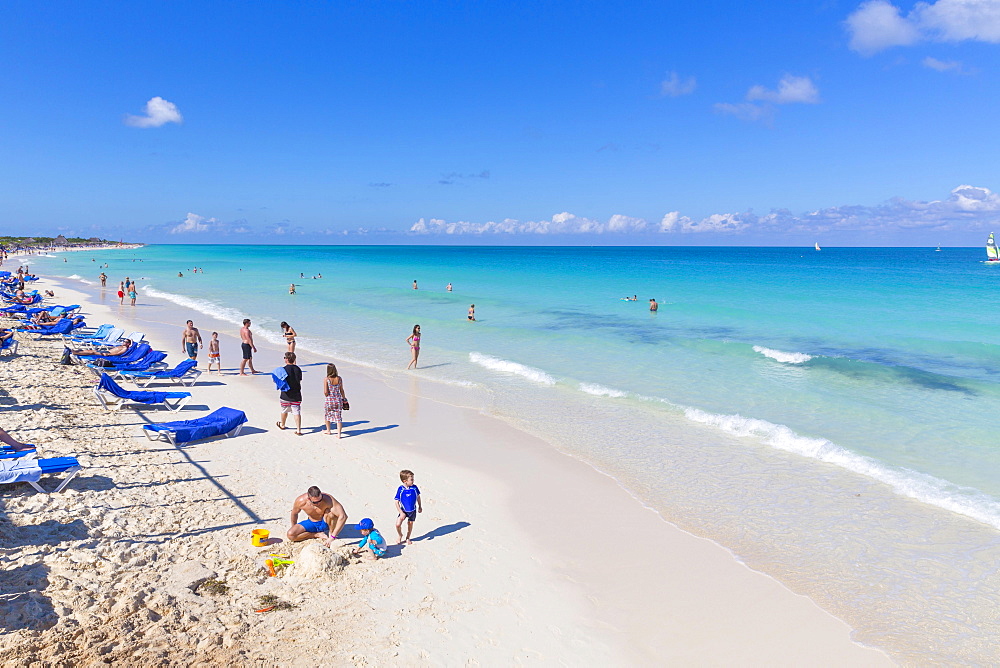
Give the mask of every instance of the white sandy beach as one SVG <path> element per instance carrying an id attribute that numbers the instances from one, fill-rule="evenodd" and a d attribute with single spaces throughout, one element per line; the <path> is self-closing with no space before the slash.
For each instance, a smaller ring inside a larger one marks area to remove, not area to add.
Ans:
<path id="1" fill-rule="evenodd" d="M 0 660 L 4 665 L 117 663 L 275 665 L 889 665 L 884 653 L 853 643 L 848 626 L 767 576 L 751 571 L 720 546 L 682 531 L 642 505 L 609 477 L 491 416 L 446 402 L 447 394 L 412 371 L 403 381 L 301 351 L 298 362 L 304 371 L 303 436 L 277 430 L 278 396 L 268 374 L 238 378 L 238 328 L 141 295 L 138 307 L 120 306 L 112 289 L 83 293 L 79 285 L 43 279 L 63 303 L 81 303 L 90 325 L 111 322 L 138 329 L 175 364 L 181 360 L 180 331 L 189 316 L 207 339 L 219 330 L 225 375 L 203 374 L 180 415 L 160 410 L 104 412 L 90 390 L 97 378 L 82 368 L 57 365 L 61 345 L 21 334 L 20 355 L 0 359 L 0 427 L 39 447 L 39 457 L 76 455 L 87 468 L 61 494 L 39 495 L 23 484 L 0 489 L 0 597 Z M 315 484 L 344 503 L 352 524 L 367 516 L 394 543 L 394 494 L 402 468 L 413 469 L 424 499 L 411 546 L 390 548 L 388 558 L 371 563 L 348 557 L 353 529 L 330 551 L 317 542 L 251 547 L 250 530 L 263 527 L 284 538 L 293 498 Z M 250 421 L 240 436 L 178 448 L 141 437 L 139 424 L 202 416 L 222 405 L 245 410 Z M 344 416 L 346 440 L 322 435 L 322 377 L 328 361 L 338 362 L 353 409 Z M 271 552 L 290 553 L 298 563 L 276 579 L 265 576 L 262 559 Z M 265 373 L 280 365 L 281 349 L 259 339 L 255 367 Z M 258 596 L 272 593 L 295 608 L 256 614 Z M 225 582 L 229 591 L 215 596 L 193 588 L 209 576 Z"/>

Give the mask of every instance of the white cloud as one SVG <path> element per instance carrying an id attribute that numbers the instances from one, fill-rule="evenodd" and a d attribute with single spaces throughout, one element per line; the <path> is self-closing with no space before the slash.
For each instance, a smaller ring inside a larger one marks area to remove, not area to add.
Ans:
<path id="1" fill-rule="evenodd" d="M 816 104 L 820 103 L 819 92 L 810 77 L 785 74 L 780 80 L 776 89 L 772 90 L 760 85 L 754 85 L 748 90 L 743 103 L 716 103 L 713 107 L 717 113 L 731 115 L 743 120 L 770 123 L 776 114 L 776 105 L 793 104 Z"/>
<path id="2" fill-rule="evenodd" d="M 219 222 L 214 218 L 207 219 L 199 215 L 189 212 L 184 221 L 176 225 L 172 225 L 168 231 L 171 234 L 175 234 L 205 232 L 210 230 Z"/>
<path id="3" fill-rule="evenodd" d="M 142 128 L 159 127 L 167 123 L 181 123 L 183 118 L 176 105 L 158 96 L 152 98 L 145 104 L 145 116 L 127 115 L 124 120 L 125 124 L 134 127 Z"/>
<path id="4" fill-rule="evenodd" d="M 459 221 L 451 223 L 441 219 L 420 219 L 410 227 L 409 232 L 415 234 L 479 235 L 492 234 L 527 234 L 532 235 L 581 234 L 618 234 L 641 233 L 650 228 L 647 220 L 616 214 L 606 223 L 566 212 L 553 215 L 550 220 L 532 221 L 522 221 L 508 218 L 498 222 L 473 223 L 466 221 Z"/>
<path id="5" fill-rule="evenodd" d="M 774 111 L 773 107 L 766 105 L 760 105 L 747 102 L 738 104 L 726 103 L 716 103 L 713 107 L 716 112 L 728 115 L 732 115 L 743 120 L 752 121 L 769 121 L 773 119 Z"/>
<path id="6" fill-rule="evenodd" d="M 929 56 L 923 59 L 922 64 L 926 67 L 940 72 L 955 71 L 961 73 L 963 70 L 962 64 L 957 61 L 942 61 Z"/>
<path id="7" fill-rule="evenodd" d="M 809 77 L 802 77 L 786 74 L 780 79 L 777 90 L 770 90 L 760 85 L 752 86 L 745 97 L 749 101 L 764 101 L 779 104 L 789 104 L 794 103 L 815 104 L 819 102 L 819 91 Z"/>
<path id="8" fill-rule="evenodd" d="M 777 209 L 760 216 L 750 211 L 739 213 L 715 213 L 699 219 L 682 216 L 677 210 L 666 213 L 657 225 L 651 225 L 644 219 L 614 214 L 607 223 L 565 212 L 543 221 L 522 221 L 507 219 L 500 222 L 473 223 L 465 221 L 450 223 L 440 219 L 421 219 L 411 226 L 409 233 L 424 235 L 488 235 L 617 234 L 642 236 L 684 234 L 722 234 L 726 235 L 759 234 L 776 237 L 836 232 L 875 233 L 921 230 L 934 232 L 979 230 L 1000 224 L 1000 195 L 985 187 L 961 185 L 952 190 L 945 200 L 924 201 L 895 198 L 876 206 L 844 205 L 797 214 L 785 209 Z"/>
<path id="9" fill-rule="evenodd" d="M 918 28 L 911 22 L 901 16 L 899 9 L 886 0 L 870 0 L 861 4 L 859 8 L 847 18 L 846 22 L 850 37 L 849 48 L 867 55 L 893 46 L 908 45 L 917 42 L 920 37 Z"/>
<path id="10" fill-rule="evenodd" d="M 887 0 L 869 0 L 860 5 L 846 20 L 846 27 L 850 36 L 849 48 L 865 55 L 870 55 L 894 46 L 905 46 L 924 41 L 941 42 L 979 41 L 1000 44 L 1000 3 L 995 0 L 939 0 L 935 2 L 918 2 L 910 12 L 904 16 L 901 9 Z"/>
<path id="11" fill-rule="evenodd" d="M 667 79 L 661 82 L 661 96 L 677 97 L 693 93 L 696 87 L 696 77 L 682 78 L 676 71 L 670 71 Z"/>

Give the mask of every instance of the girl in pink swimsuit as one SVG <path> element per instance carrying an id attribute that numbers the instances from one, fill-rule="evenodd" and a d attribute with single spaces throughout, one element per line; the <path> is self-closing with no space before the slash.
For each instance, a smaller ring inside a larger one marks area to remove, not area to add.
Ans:
<path id="1" fill-rule="evenodd" d="M 411 368 L 416 369 L 420 350 L 420 325 L 414 325 L 411 335 L 406 340 L 409 345 L 410 345 L 412 353 L 412 358 L 407 368 L 408 371 Z"/>

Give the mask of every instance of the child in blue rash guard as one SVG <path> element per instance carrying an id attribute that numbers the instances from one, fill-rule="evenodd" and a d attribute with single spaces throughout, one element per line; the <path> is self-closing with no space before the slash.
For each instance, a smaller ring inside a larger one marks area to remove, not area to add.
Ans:
<path id="1" fill-rule="evenodd" d="M 373 521 L 369 518 L 364 518 L 358 524 L 358 528 L 363 537 L 354 550 L 354 554 L 359 554 L 366 551 L 366 558 L 370 560 L 374 560 L 381 557 L 385 554 L 387 545 L 385 540 L 375 527 Z"/>
<path id="2" fill-rule="evenodd" d="M 417 512 L 422 512 L 422 507 L 419 488 L 414 483 L 414 475 L 412 471 L 404 470 L 399 473 L 402 484 L 397 490 L 395 498 L 398 515 L 396 526 L 398 537 L 398 544 L 403 544 L 402 523 L 408 521 L 406 537 L 405 541 L 407 545 L 412 545 L 411 535 Z"/>

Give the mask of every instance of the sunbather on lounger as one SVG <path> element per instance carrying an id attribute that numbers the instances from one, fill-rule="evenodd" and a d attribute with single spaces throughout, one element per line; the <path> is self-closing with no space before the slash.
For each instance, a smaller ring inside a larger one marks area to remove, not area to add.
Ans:
<path id="1" fill-rule="evenodd" d="M 12 330 L 0 328 L 0 344 L 1 344 L 14 337 L 14 333 Z"/>
<path id="2" fill-rule="evenodd" d="M 132 341 L 126 338 L 123 342 L 115 347 L 102 351 L 87 348 L 83 349 L 68 350 L 71 355 L 86 356 L 94 356 L 107 357 L 123 355 L 132 347 Z"/>
<path id="3" fill-rule="evenodd" d="M 20 442 L 15 439 L 7 432 L 4 429 L 0 428 L 0 442 L 10 446 L 12 450 L 16 452 L 26 450 L 32 450 L 36 448 L 32 445 L 26 444 Z"/>
<path id="4" fill-rule="evenodd" d="M 25 325 L 20 329 L 32 331 L 45 331 L 51 329 L 53 325 L 57 324 L 65 318 L 65 316 L 61 316 L 56 321 L 40 324 Z M 75 323 L 84 323 L 84 317 L 78 317 L 72 320 Z"/>

